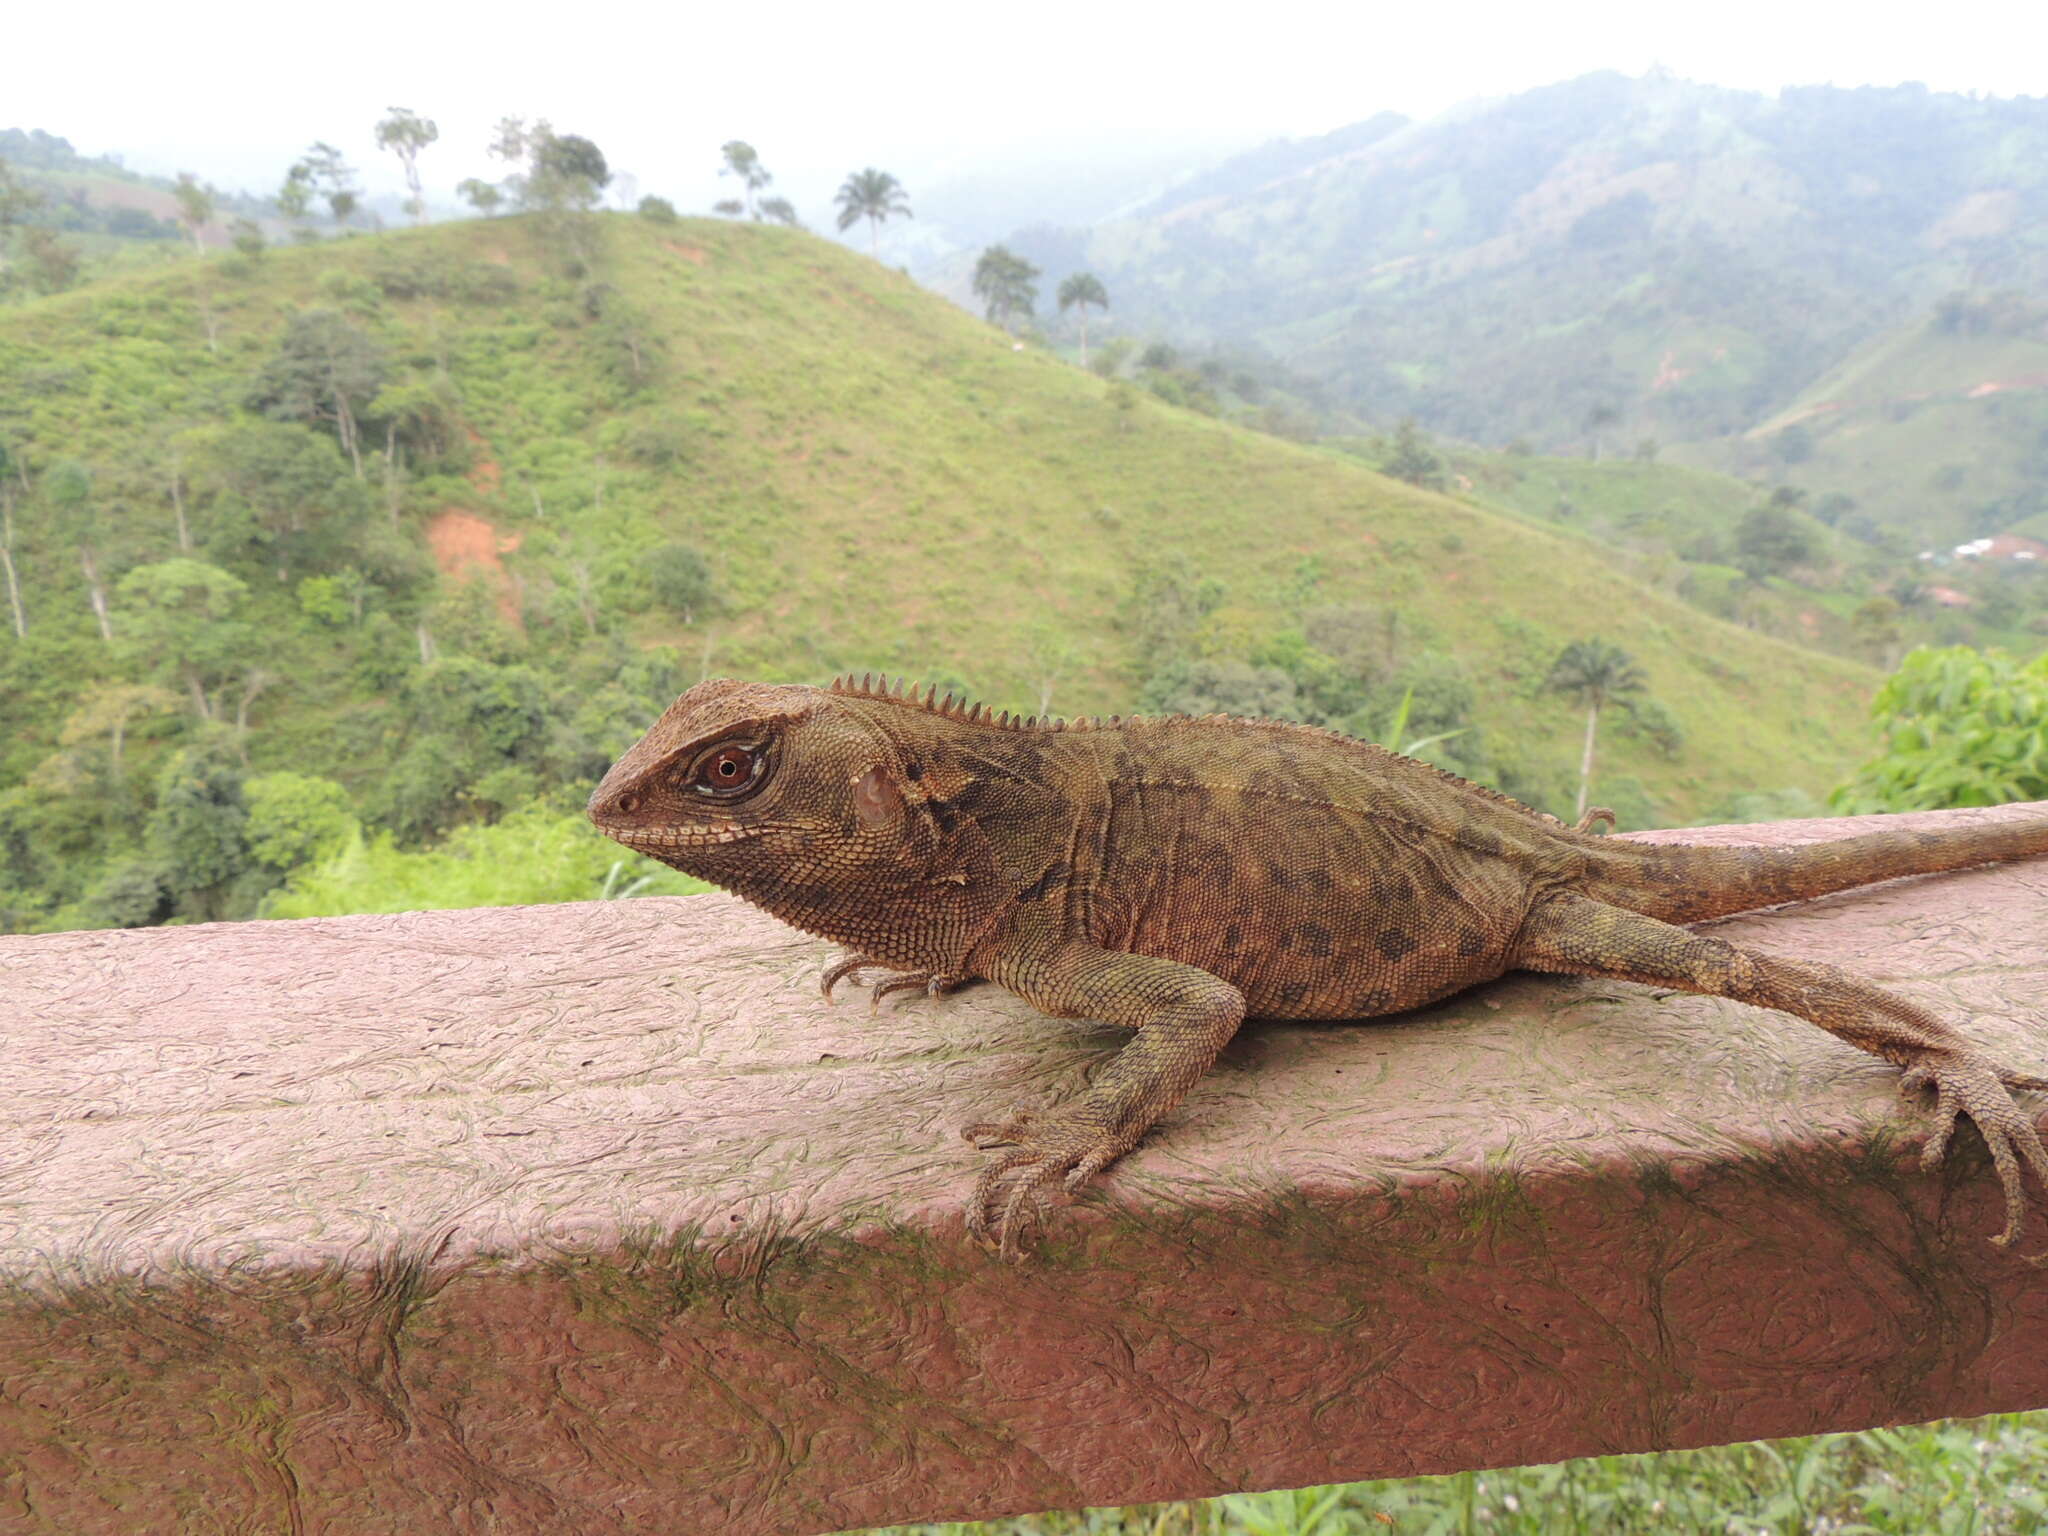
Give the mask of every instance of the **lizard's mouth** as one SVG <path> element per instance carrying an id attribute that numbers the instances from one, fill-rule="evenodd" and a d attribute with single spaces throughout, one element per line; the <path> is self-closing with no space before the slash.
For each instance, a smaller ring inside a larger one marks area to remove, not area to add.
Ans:
<path id="1" fill-rule="evenodd" d="M 734 843 L 759 835 L 765 828 L 734 825 L 710 827 L 604 828 L 606 835 L 623 844 L 642 852 L 679 851 Z"/>

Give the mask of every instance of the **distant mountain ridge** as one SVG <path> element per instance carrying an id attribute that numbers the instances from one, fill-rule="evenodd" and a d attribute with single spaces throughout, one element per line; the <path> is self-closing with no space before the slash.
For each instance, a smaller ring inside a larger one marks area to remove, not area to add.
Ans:
<path id="1" fill-rule="evenodd" d="M 1191 179 L 1136 213 L 1081 231 L 1020 230 L 1011 247 L 1047 268 L 1048 284 L 1084 265 L 1108 284 L 1121 326 L 1265 352 L 1381 420 L 1412 413 L 1431 428 L 1494 443 L 1525 435 L 1553 448 L 1573 445 L 1593 417 L 1614 413 L 1622 430 L 1696 441 L 1748 430 L 1779 410 L 1856 346 L 1918 317 L 1952 290 L 2048 290 L 2048 100 L 1977 98 L 1917 87 L 1792 87 L 1775 96 L 1702 85 L 1654 72 L 1639 79 L 1603 72 L 1413 123 L 1385 114 L 1316 139 L 1268 145 Z"/>

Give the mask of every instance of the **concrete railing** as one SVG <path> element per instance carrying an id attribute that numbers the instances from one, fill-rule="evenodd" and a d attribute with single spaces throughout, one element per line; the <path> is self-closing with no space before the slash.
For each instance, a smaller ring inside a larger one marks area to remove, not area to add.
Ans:
<path id="1" fill-rule="evenodd" d="M 722 896 L 0 940 L 0 1526 L 31 1531 L 808 1532 L 1682 1446 L 2048 1404 L 2048 1277 L 1987 1243 L 2001 1216 L 1983 1144 L 1966 1130 L 1940 1175 L 1917 1169 L 1925 1122 L 1895 1096 L 1896 1071 L 1789 1017 L 1621 984 L 1516 977 L 1390 1024 L 1251 1025 L 1183 1108 L 1011 1267 L 966 1240 L 962 1204 L 982 1159 L 954 1130 L 991 1109 L 1072 1092 L 1114 1037 L 1045 1018 L 991 987 L 883 1007 L 816 995 L 827 949 Z M 1852 967 L 1938 1007 L 2013 1062 L 2048 1063 L 2048 864 L 1913 880 L 1719 926 L 1726 935 Z M 1843 835 L 1852 822 L 1687 833 L 1696 840 L 1788 842 Z M 1896 818 L 1923 827 L 2005 810 Z"/>

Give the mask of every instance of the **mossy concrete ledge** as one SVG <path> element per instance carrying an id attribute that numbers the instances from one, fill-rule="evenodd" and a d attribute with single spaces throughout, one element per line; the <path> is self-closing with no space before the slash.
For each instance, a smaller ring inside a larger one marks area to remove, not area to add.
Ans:
<path id="1" fill-rule="evenodd" d="M 1986 1242 L 2001 1216 L 1983 1144 L 1966 1131 L 1942 1173 L 1917 1168 L 1925 1121 L 1896 1097 L 1894 1070 L 1791 1018 L 1619 984 L 1516 977 L 1391 1024 L 1250 1025 L 1187 1104 L 1083 1202 L 1056 1213 L 1030 1263 L 1004 1266 L 965 1238 L 962 1205 L 981 1160 L 954 1128 L 995 1108 L 1070 1093 L 1115 1040 L 980 987 L 946 1000 L 819 999 L 825 948 L 722 896 L 0 939 L 0 1527 L 33 1532 L 809 1532 L 1682 1446 L 2048 1404 L 2048 1276 Z M 1727 936 L 1852 967 L 1939 1008 L 2012 1062 L 2048 1064 L 2048 862 L 1911 880 L 1720 925 Z M 1686 833 L 1695 840 L 1788 842 L 2031 812 L 2014 808 Z"/>

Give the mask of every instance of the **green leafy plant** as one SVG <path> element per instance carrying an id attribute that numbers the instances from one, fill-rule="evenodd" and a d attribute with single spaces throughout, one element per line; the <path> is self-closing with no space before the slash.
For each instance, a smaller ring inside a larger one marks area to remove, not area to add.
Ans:
<path id="1" fill-rule="evenodd" d="M 1830 796 L 1829 805 L 1839 814 L 1999 804 L 2048 797 L 2048 652 L 2023 663 L 2004 651 L 1954 647 L 1914 649 L 1879 690 L 1871 708 L 1884 738 L 1883 748 Z"/>

